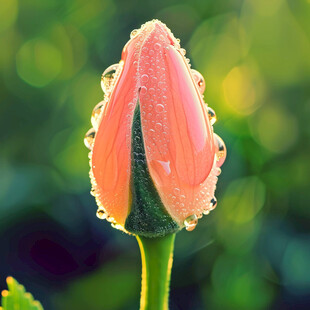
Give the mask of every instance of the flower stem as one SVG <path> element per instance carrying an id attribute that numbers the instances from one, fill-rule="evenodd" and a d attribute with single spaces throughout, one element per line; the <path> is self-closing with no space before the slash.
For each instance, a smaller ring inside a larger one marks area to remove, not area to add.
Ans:
<path id="1" fill-rule="evenodd" d="M 149 238 L 138 236 L 136 236 L 140 248 L 142 264 L 142 278 L 141 291 L 140 310 L 168 310 L 169 288 L 171 271 L 173 260 L 173 253 L 175 234 L 170 234 L 163 237 Z"/>

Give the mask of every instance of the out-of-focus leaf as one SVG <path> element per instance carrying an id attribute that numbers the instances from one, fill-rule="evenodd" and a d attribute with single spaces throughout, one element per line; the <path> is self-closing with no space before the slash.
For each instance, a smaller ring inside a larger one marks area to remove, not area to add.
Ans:
<path id="1" fill-rule="evenodd" d="M 0 307 L 1 310 L 43 310 L 41 303 L 33 298 L 32 294 L 26 292 L 24 286 L 20 284 L 12 277 L 8 277 L 7 282 L 9 290 L 2 291 L 2 307 Z"/>

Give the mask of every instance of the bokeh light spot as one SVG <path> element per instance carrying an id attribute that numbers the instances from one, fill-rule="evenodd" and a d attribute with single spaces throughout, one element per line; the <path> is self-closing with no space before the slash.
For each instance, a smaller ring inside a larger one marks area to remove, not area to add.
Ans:
<path id="1" fill-rule="evenodd" d="M 15 21 L 17 16 L 18 10 L 18 4 L 17 0 L 6 0 L 0 2 L 0 31 L 5 29 L 12 25 Z"/>
<path id="2" fill-rule="evenodd" d="M 250 177 L 239 179 L 232 182 L 229 186 L 226 192 L 222 201 L 223 208 L 225 208 L 225 216 L 229 221 L 237 223 L 244 223 L 249 221 L 253 219 L 263 206 L 265 201 L 265 186 L 259 178 L 254 176 Z"/>
<path id="3" fill-rule="evenodd" d="M 259 267 L 256 263 L 253 257 L 245 257 L 241 259 L 231 255 L 225 254 L 217 259 L 212 271 L 211 278 L 213 287 L 213 291 L 211 296 L 214 306 L 212 309 L 267 309 L 273 294 L 272 290 L 264 283 L 264 279 L 259 274 Z"/>
<path id="4" fill-rule="evenodd" d="M 263 107 L 252 120 L 250 124 L 253 130 L 254 135 L 263 146 L 269 150 L 275 152 L 280 153 L 284 152 L 295 143 L 298 135 L 298 124 L 296 119 L 293 114 L 288 112 L 281 106 L 268 104 Z"/>
<path id="5" fill-rule="evenodd" d="M 48 84 L 55 79 L 60 72 L 62 68 L 62 56 L 59 50 L 50 42 L 43 39 L 32 39 L 34 40 L 27 41 L 20 49 L 17 54 L 16 59 L 16 65 L 18 74 L 24 81 L 33 86 L 38 87 L 42 87 Z"/>
<path id="6" fill-rule="evenodd" d="M 262 88 L 258 76 L 254 76 L 249 67 L 244 65 L 242 66 L 234 67 L 227 75 L 223 82 L 223 88 L 225 99 L 228 105 L 234 110 L 238 113 L 245 115 L 251 114 L 258 108 L 261 103 L 259 100 L 260 93 Z"/>
<path id="7" fill-rule="evenodd" d="M 284 283 L 287 288 L 292 292 L 296 294 L 304 294 L 310 291 L 310 251 L 309 240 L 297 240 L 295 239 L 289 243 L 285 251 L 282 264 L 282 271 L 284 279 Z"/>

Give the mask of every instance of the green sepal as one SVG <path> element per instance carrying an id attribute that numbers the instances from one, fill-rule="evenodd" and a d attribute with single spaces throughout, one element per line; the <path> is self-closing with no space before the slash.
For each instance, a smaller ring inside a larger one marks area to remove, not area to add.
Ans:
<path id="1" fill-rule="evenodd" d="M 148 237 L 155 237 L 164 236 L 168 234 L 174 233 L 180 230 L 180 226 L 173 220 L 166 210 L 155 187 L 148 168 L 146 158 L 141 125 L 140 106 L 138 101 L 136 108 L 134 112 L 132 127 L 131 148 L 131 173 L 130 188 L 132 196 L 131 209 L 125 223 L 125 229 L 133 234 Z"/>

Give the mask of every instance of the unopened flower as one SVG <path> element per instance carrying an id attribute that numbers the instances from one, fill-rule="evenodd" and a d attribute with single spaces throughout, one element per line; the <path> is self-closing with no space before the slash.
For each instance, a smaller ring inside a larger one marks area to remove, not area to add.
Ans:
<path id="1" fill-rule="evenodd" d="M 180 47 L 179 41 L 164 24 L 156 19 L 145 24 L 138 30 L 132 31 L 130 39 L 123 49 L 121 61 L 105 70 L 102 76 L 101 84 L 105 95 L 104 100 L 95 107 L 91 119 L 93 127 L 86 135 L 85 142 L 91 151 L 90 156 L 92 192 L 96 199 L 98 206 L 97 214 L 99 218 L 106 218 L 115 227 L 134 234 L 151 237 L 160 236 L 175 232 L 185 227 L 189 230 L 194 229 L 199 219 L 217 206 L 214 194 L 220 169 L 226 157 L 226 150 L 223 141 L 213 133 L 213 125 L 216 119 L 215 112 L 204 103 L 203 96 L 205 85 L 202 75 L 197 71 L 190 68 L 189 60 L 185 56 L 185 50 Z"/>

